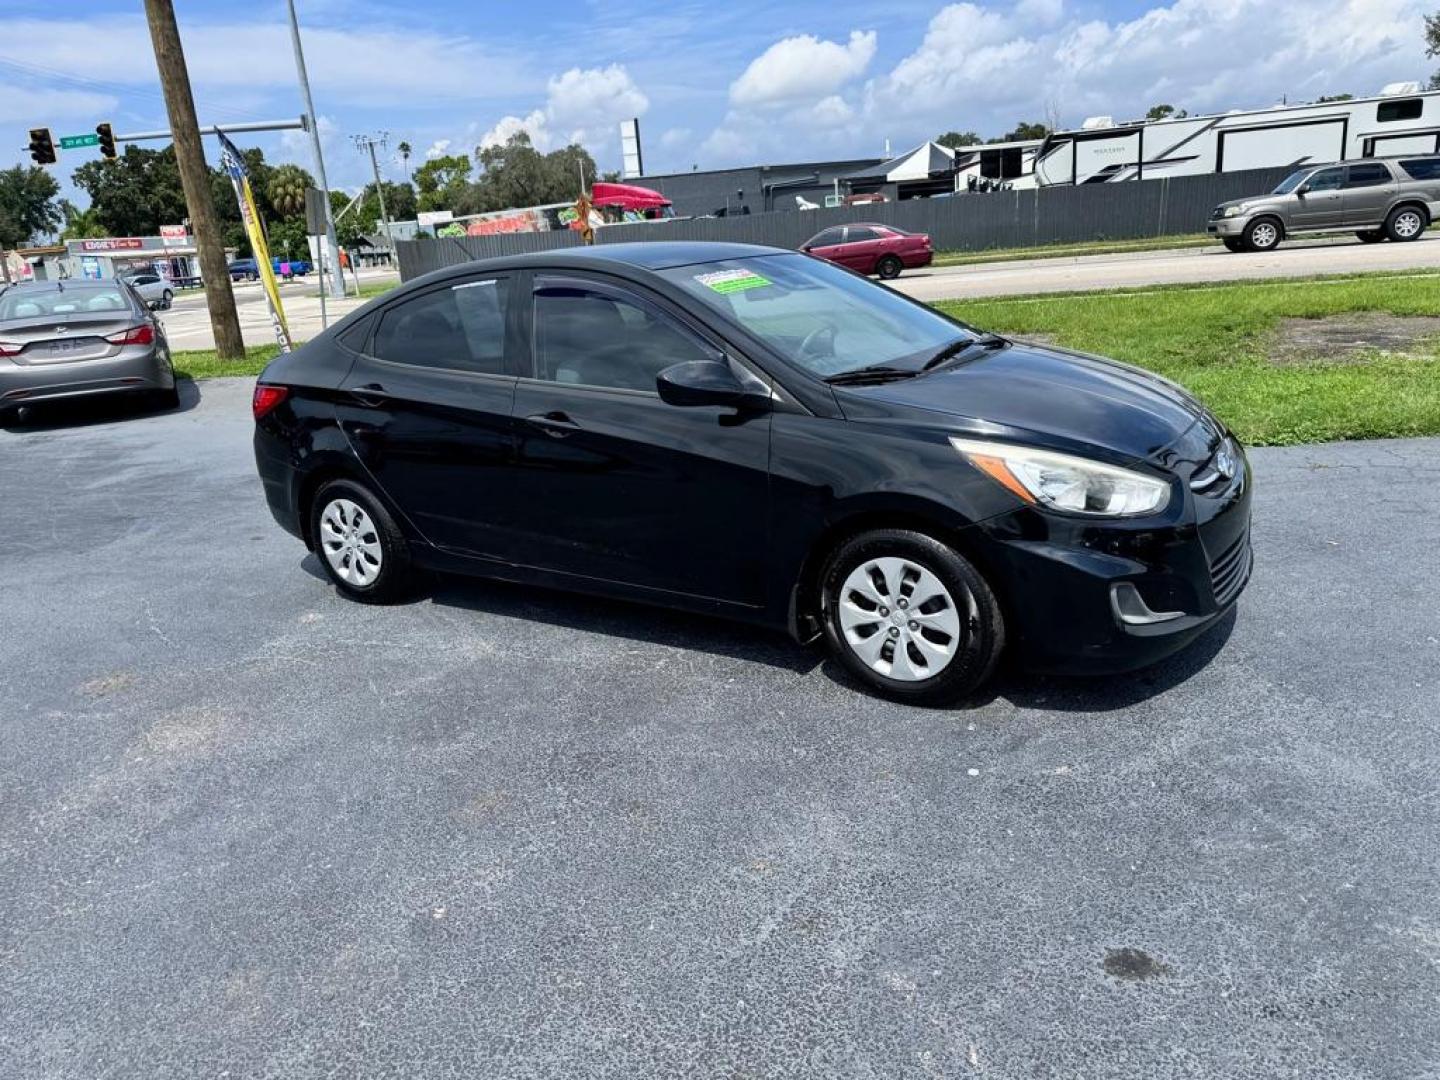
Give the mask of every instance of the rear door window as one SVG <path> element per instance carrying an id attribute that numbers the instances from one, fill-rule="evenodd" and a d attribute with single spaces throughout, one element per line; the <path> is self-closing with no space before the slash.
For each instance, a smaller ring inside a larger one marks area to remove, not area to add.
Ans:
<path id="1" fill-rule="evenodd" d="M 843 229 L 838 227 L 825 230 L 816 236 L 808 243 L 807 247 L 821 247 L 837 245 L 843 242 L 844 236 Z"/>
<path id="2" fill-rule="evenodd" d="M 486 374 L 505 374 L 505 331 L 510 282 L 505 278 L 486 278 L 461 282 L 427 292 L 389 308 L 381 315 L 370 354 L 390 362 Z"/>
<path id="3" fill-rule="evenodd" d="M 1370 187 L 1389 183 L 1392 179 L 1389 170 L 1384 164 L 1377 163 L 1350 165 L 1345 183 L 1346 189 L 1353 188 Z"/>
<path id="4" fill-rule="evenodd" d="M 846 237 L 846 242 L 850 243 L 868 241 L 879 239 L 879 236 L 874 229 L 862 226 L 851 226 L 847 228 Z"/>

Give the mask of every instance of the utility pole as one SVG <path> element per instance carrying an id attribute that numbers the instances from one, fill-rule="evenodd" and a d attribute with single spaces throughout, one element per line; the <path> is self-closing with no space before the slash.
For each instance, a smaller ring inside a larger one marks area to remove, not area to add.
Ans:
<path id="1" fill-rule="evenodd" d="M 172 133 L 177 164 L 197 246 L 205 293 L 218 357 L 222 360 L 243 360 L 245 351 L 211 189 L 191 87 L 171 0 L 145 0 L 146 14 Z"/>
<path id="2" fill-rule="evenodd" d="M 317 117 L 314 106 L 301 42 L 294 0 L 287 0 L 293 46 L 297 71 L 309 124 L 319 189 L 325 198 L 326 240 L 329 252 L 333 282 L 333 295 L 340 297 L 345 295 L 344 279 L 339 262 L 339 252 L 335 225 L 329 202 L 329 194 Z M 324 274 L 322 268 L 322 291 Z"/>
<path id="3" fill-rule="evenodd" d="M 378 140 L 369 136 L 354 136 L 357 147 L 367 150 L 372 164 L 372 170 L 380 207 L 381 221 L 391 259 L 395 259 L 396 255 L 392 231 L 385 204 L 382 181 L 379 173 L 376 152 L 377 144 L 383 151 L 387 144 L 387 134 L 382 132 Z"/>

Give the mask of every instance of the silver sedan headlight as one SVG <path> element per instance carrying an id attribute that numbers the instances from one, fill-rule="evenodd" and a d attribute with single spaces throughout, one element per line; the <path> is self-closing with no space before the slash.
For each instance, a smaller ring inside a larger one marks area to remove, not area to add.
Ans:
<path id="1" fill-rule="evenodd" d="M 1131 470 L 1102 464 L 1088 459 L 1019 445 L 951 437 L 949 441 L 972 465 L 1025 501 L 1063 512 L 1105 517 L 1120 517 L 1158 513 L 1169 503 L 1170 485 L 1165 481 Z"/>
<path id="2" fill-rule="evenodd" d="M 1228 218 L 1239 216 L 1245 212 L 1246 208 L 1244 205 L 1233 205 L 1225 208 L 1223 212 L 1223 217 Z"/>

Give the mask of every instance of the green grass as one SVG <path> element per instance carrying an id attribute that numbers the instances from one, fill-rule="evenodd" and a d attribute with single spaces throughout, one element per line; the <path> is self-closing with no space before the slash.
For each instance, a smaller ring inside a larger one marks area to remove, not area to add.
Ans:
<path id="1" fill-rule="evenodd" d="M 1440 434 L 1440 339 L 1423 340 L 1406 357 L 1370 351 L 1337 364 L 1322 360 L 1281 365 L 1271 361 L 1269 343 L 1278 322 L 1285 318 L 1315 318 L 1362 312 L 1440 316 L 1440 274 L 1411 272 L 1316 279 L 1285 279 L 1227 284 L 942 302 L 937 306 L 975 325 L 1023 338 L 1030 334 L 1074 348 L 1110 356 L 1154 370 L 1192 389 L 1251 445 Z M 250 348 L 244 361 L 223 364 L 212 350 L 176 352 L 175 367 L 183 377 L 254 376 L 277 354 L 275 345 Z"/>
<path id="2" fill-rule="evenodd" d="M 977 250 L 946 250 L 936 252 L 933 266 L 949 266 L 1011 261 L 1038 258 L 1141 252 L 1145 251 L 1206 246 L 1219 242 L 1203 233 L 1135 239 L 1097 240 L 1078 243 L 1060 243 L 1030 247 Z"/>
<path id="3" fill-rule="evenodd" d="M 1020 337 L 1036 335 L 1079 350 L 1107 355 L 1154 370 L 1192 389 L 1249 444 L 1288 444 L 1331 440 L 1440 434 L 1440 340 L 1423 341 L 1406 358 L 1370 351 L 1341 364 L 1319 360 L 1278 366 L 1269 358 L 1267 343 L 1282 318 L 1315 318 L 1361 312 L 1440 316 L 1440 274 L 1364 274 L 1330 279 L 1270 281 L 966 301 L 942 301 L 938 307 L 977 326 Z"/>
<path id="4" fill-rule="evenodd" d="M 357 296 L 362 299 L 367 299 L 382 295 L 398 287 L 400 283 L 398 279 L 393 281 L 364 284 L 360 287 Z"/>
<path id="5" fill-rule="evenodd" d="M 279 350 L 277 345 L 247 347 L 245 359 L 240 361 L 221 361 L 214 350 L 186 350 L 174 352 L 172 356 L 176 374 L 182 378 L 201 379 L 217 377 L 258 375 L 268 362 L 278 354 Z"/>

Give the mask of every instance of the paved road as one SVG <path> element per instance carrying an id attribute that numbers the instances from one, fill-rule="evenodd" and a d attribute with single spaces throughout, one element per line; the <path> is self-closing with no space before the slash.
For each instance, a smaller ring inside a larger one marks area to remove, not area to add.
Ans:
<path id="1" fill-rule="evenodd" d="M 177 350 L 210 349 L 214 347 L 214 338 L 204 294 L 198 291 L 184 294 L 175 299 L 171 309 L 159 314 L 172 348 Z M 298 342 L 308 340 L 323 330 L 320 305 L 315 276 L 311 276 L 280 285 L 281 296 L 292 335 Z M 275 338 L 268 306 L 260 283 L 235 283 L 234 291 L 242 335 L 248 346 L 274 344 Z M 332 322 L 367 301 L 353 298 L 327 301 L 328 315 Z M 360 271 L 360 281 L 362 285 L 398 280 L 397 275 L 387 271 Z M 347 286 L 352 287 L 347 274 Z"/>
<path id="2" fill-rule="evenodd" d="M 1177 661 L 1137 677 L 1078 682 L 1006 676 L 994 697 L 966 710 L 924 711 L 864 697 L 812 653 L 778 638 L 710 621 L 482 583 L 450 583 L 407 607 L 369 608 L 339 601 L 298 546 L 269 522 L 249 458 L 246 382 L 187 385 L 185 409 L 164 416 L 77 419 L 0 438 L 0 1076 L 8 1078 L 381 1077 L 414 1078 L 934 1077 L 1433 1078 L 1440 1055 L 1440 560 L 1440 515 L 1417 495 L 1440 486 L 1440 439 L 1256 451 L 1258 574 L 1234 620 Z"/>
<path id="3" fill-rule="evenodd" d="M 1372 271 L 1440 268 L 1440 231 L 1432 230 L 1424 240 L 1405 244 L 1363 244 L 1353 238 L 1288 243 L 1269 253 L 1230 253 L 1219 245 L 1134 253 L 1038 259 L 908 271 L 892 285 L 923 301 L 1188 283 L 1234 281 L 1281 277 L 1302 277 Z"/>

